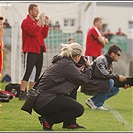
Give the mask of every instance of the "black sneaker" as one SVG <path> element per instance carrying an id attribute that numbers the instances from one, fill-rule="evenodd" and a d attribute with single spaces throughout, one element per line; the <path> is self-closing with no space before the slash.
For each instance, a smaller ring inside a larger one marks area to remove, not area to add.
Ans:
<path id="1" fill-rule="evenodd" d="M 20 91 L 19 100 L 26 100 L 27 98 L 26 92 L 24 91 Z"/>
<path id="2" fill-rule="evenodd" d="M 0 98 L 8 98 L 8 95 L 1 92 L 0 93 Z"/>
<path id="3" fill-rule="evenodd" d="M 0 102 L 9 102 L 10 98 L 10 95 L 6 94 L 0 92 Z"/>
<path id="4" fill-rule="evenodd" d="M 85 130 L 85 127 L 81 126 L 76 123 L 74 124 L 72 124 L 68 126 L 69 125 L 63 125 L 62 129 L 63 128 L 74 129 L 80 128 L 84 128 Z"/>
<path id="5" fill-rule="evenodd" d="M 52 124 L 49 124 L 44 117 L 40 116 L 42 117 L 38 117 L 39 120 L 41 125 L 43 125 L 43 129 L 46 130 L 54 130 L 52 128 Z"/>
<path id="6" fill-rule="evenodd" d="M 0 98 L 0 102 L 9 102 L 9 98 Z"/>

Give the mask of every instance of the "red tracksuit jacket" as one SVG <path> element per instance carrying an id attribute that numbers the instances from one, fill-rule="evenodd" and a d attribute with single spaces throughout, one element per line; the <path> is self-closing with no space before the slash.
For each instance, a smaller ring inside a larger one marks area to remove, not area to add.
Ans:
<path id="1" fill-rule="evenodd" d="M 23 20 L 21 25 L 22 33 L 22 47 L 23 53 L 28 52 L 36 53 L 40 53 L 40 47 L 41 45 L 44 49 L 43 48 L 44 52 L 46 52 L 46 46 L 44 40 L 47 37 L 48 33 L 49 26 L 44 26 L 46 25 L 39 27 L 37 24 L 38 20 L 33 21 L 28 14 L 27 17 Z"/>

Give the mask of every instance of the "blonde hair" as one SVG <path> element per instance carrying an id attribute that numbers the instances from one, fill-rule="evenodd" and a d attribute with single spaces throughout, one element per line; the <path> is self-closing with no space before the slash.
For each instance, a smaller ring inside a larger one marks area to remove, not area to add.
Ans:
<path id="1" fill-rule="evenodd" d="M 73 43 L 69 44 L 62 44 L 61 43 L 62 47 L 61 51 L 60 56 L 65 57 L 74 57 L 78 55 L 81 55 L 82 53 L 82 48 L 80 44 L 76 43 Z"/>

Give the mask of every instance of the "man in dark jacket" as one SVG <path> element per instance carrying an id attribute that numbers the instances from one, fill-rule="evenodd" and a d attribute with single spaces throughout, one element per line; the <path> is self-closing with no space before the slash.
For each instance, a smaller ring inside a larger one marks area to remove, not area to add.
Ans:
<path id="1" fill-rule="evenodd" d="M 122 81 L 120 82 L 126 81 L 126 77 L 121 75 L 113 74 L 112 73 L 113 68 L 112 63 L 113 61 L 116 62 L 118 61 L 121 55 L 122 51 L 118 45 L 114 44 L 113 44 L 109 47 L 108 51 L 105 54 L 98 57 L 93 61 L 92 66 L 93 70 L 92 79 L 86 85 L 82 86 L 81 91 L 87 93 L 87 92 L 91 92 L 93 93 L 93 97 L 88 99 L 86 102 L 86 106 L 87 104 L 91 109 L 108 110 L 103 105 L 106 100 L 111 97 L 119 93 L 119 88 L 115 86 L 115 83 L 118 81 Z M 95 91 L 95 95 L 94 93 Z"/>

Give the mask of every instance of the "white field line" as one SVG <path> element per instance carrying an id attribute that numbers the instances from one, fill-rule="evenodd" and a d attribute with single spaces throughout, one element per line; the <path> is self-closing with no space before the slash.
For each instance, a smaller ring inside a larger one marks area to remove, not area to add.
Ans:
<path id="1" fill-rule="evenodd" d="M 123 116 L 122 118 L 122 115 L 117 111 L 108 105 L 105 106 L 108 108 L 109 108 L 109 110 L 114 117 L 122 124 L 124 125 L 127 130 L 132 131 L 133 129 L 132 130 L 132 125 L 129 124 L 128 121 L 125 120 Z M 132 116 L 131 115 L 131 117 L 132 117 Z"/>

